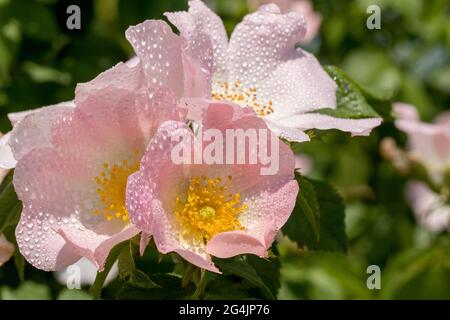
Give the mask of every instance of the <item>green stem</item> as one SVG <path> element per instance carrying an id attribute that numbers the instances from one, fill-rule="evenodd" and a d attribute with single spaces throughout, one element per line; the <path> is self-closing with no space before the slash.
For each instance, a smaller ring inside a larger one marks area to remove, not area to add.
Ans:
<path id="1" fill-rule="evenodd" d="M 189 263 L 185 266 L 182 281 L 182 287 L 187 287 L 188 285 L 191 281 L 194 273 L 197 269 L 195 266 Z"/>
<path id="2" fill-rule="evenodd" d="M 204 293 L 207 281 L 206 280 L 206 272 L 204 269 L 200 269 L 200 278 L 197 284 L 197 288 L 193 295 L 193 298 L 196 299 L 200 300 L 204 298 Z"/>

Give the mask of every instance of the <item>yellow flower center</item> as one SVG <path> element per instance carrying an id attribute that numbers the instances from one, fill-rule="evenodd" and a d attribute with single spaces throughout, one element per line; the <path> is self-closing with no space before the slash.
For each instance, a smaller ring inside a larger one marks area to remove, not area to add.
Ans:
<path id="1" fill-rule="evenodd" d="M 127 222 L 129 221 L 128 213 L 125 202 L 126 186 L 128 177 L 139 169 L 139 162 L 135 161 L 130 163 L 128 160 L 123 160 L 119 165 L 115 164 L 111 166 L 107 163 L 102 164 L 104 169 L 98 176 L 94 178 L 98 186 L 97 190 L 97 194 L 103 207 L 94 209 L 94 214 L 98 215 L 101 214 L 109 221 L 116 219 L 120 221 Z"/>
<path id="2" fill-rule="evenodd" d="M 255 87 L 245 88 L 242 83 L 243 82 L 237 81 L 231 84 L 226 81 L 219 81 L 215 83 L 217 90 L 212 91 L 212 98 L 215 100 L 226 100 L 234 102 L 242 106 L 252 108 L 256 112 L 258 116 L 265 116 L 274 112 L 272 100 L 266 103 L 261 102 L 257 95 L 257 91 Z"/>
<path id="3" fill-rule="evenodd" d="M 178 195 L 175 200 L 175 215 L 176 221 L 180 224 L 182 231 L 184 237 L 193 237 L 206 243 L 216 234 L 228 231 L 241 230 L 246 229 L 240 224 L 239 215 L 249 207 L 241 202 L 241 196 L 239 193 L 233 194 L 229 192 L 229 187 L 232 180 L 231 175 L 224 184 L 220 178 L 211 179 L 207 177 L 203 176 L 200 178 L 191 178 L 186 194 L 183 200 Z"/>

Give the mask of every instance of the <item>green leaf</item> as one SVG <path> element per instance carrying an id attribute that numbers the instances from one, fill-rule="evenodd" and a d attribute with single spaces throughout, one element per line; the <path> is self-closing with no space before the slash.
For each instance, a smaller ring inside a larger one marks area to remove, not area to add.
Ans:
<path id="1" fill-rule="evenodd" d="M 267 282 L 267 276 L 261 277 L 256 270 L 261 271 L 261 264 L 255 262 L 252 257 L 248 256 L 241 256 L 233 259 L 215 259 L 214 261 L 218 268 L 222 271 L 224 276 L 228 276 L 232 275 L 237 276 L 249 282 L 253 286 L 260 290 L 264 298 L 269 299 L 276 299 L 276 293 L 278 289 L 271 282 L 270 286 Z M 264 266 L 266 267 L 268 266 L 279 269 L 279 265 L 269 265 L 273 262 L 266 260 L 268 264 Z M 256 258 L 261 260 L 261 258 Z"/>
<path id="2" fill-rule="evenodd" d="M 296 205 L 288 221 L 282 231 L 292 240 L 302 247 L 306 247 L 311 250 L 335 251 L 346 252 L 347 246 L 347 239 L 345 231 L 345 209 L 341 198 L 334 188 L 324 182 L 313 180 L 296 174 L 296 178 L 300 185 L 299 196 L 298 194 Z M 320 218 L 319 233 L 319 237 L 317 237 L 309 219 L 304 211 L 302 203 L 304 201 L 318 204 Z M 305 180 L 310 183 L 304 191 L 302 188 L 305 184 Z M 314 199 L 314 193 L 310 191 L 313 185 L 316 196 Z"/>
<path id="3" fill-rule="evenodd" d="M 247 255 L 246 258 L 247 263 L 253 267 L 258 275 L 262 280 L 273 296 L 276 298 L 281 285 L 280 280 L 280 270 L 281 266 L 280 261 L 277 255 L 273 255 L 266 259 L 263 259 L 257 256 L 253 255 Z"/>
<path id="4" fill-rule="evenodd" d="M 135 270 L 131 275 L 129 281 L 130 284 L 136 287 L 147 289 L 154 288 L 160 288 L 160 286 L 153 281 L 147 274 L 140 270 Z"/>
<path id="5" fill-rule="evenodd" d="M 129 284 L 137 287 L 144 288 L 155 288 L 160 287 L 155 283 L 154 283 L 146 273 L 142 271 L 137 269 L 133 257 L 136 246 L 132 240 L 130 240 L 127 246 L 123 248 L 123 249 L 119 256 L 118 260 L 118 264 L 119 274 L 122 279 L 128 280 Z"/>
<path id="6" fill-rule="evenodd" d="M 232 279 L 225 277 L 217 277 L 208 283 L 205 294 L 205 300 L 235 300 L 250 299 L 254 298 L 251 290 L 240 282 L 232 281 Z"/>
<path id="7" fill-rule="evenodd" d="M 127 246 L 123 249 L 119 256 L 118 261 L 118 268 L 120 277 L 124 279 L 130 277 L 136 270 L 136 266 L 133 257 L 133 252 L 132 245 L 131 241 L 130 241 Z"/>
<path id="8" fill-rule="evenodd" d="M 4 231 L 8 226 L 16 226 L 20 218 L 20 214 L 22 210 L 22 204 L 18 199 L 14 189 L 13 182 L 13 172 L 11 171 L 5 178 L 0 186 L 0 233 Z"/>
<path id="9" fill-rule="evenodd" d="M 94 299 L 101 299 L 101 292 L 104 285 L 106 279 L 112 267 L 124 249 L 129 245 L 129 241 L 125 241 L 118 244 L 111 250 L 107 259 L 105 263 L 104 269 L 102 272 L 98 272 L 95 280 L 93 284 L 90 289 L 90 293 L 93 295 Z"/>
<path id="10" fill-rule="evenodd" d="M 300 174 L 296 173 L 296 177 L 299 185 L 299 189 L 303 192 L 299 192 L 296 201 L 296 205 L 306 217 L 309 222 L 314 233 L 318 241 L 320 241 L 320 224 L 319 226 L 320 218 L 320 210 L 318 202 L 317 195 L 314 185 L 309 181 L 305 178 L 303 178 Z M 298 214 L 295 218 L 299 218 Z"/>
<path id="11" fill-rule="evenodd" d="M 187 286 L 183 287 L 181 278 L 173 275 L 165 274 L 155 274 L 151 275 L 151 279 L 158 287 L 146 288 L 141 286 L 137 286 L 130 282 L 125 282 L 117 294 L 116 299 L 122 299 L 138 300 L 145 299 L 189 299 L 195 291 L 195 287 L 193 283 L 189 283 Z"/>
<path id="12" fill-rule="evenodd" d="M 24 281 L 25 277 L 25 260 L 23 256 L 20 253 L 17 247 L 16 248 L 14 255 L 14 261 L 18 275 L 19 279 L 22 281 Z"/>
<path id="13" fill-rule="evenodd" d="M 380 114 L 375 110 L 374 106 L 369 103 L 366 97 L 370 98 L 371 102 L 376 103 L 382 115 L 388 117 L 390 114 L 390 103 L 384 103 L 372 94 L 362 88 L 345 73 L 340 69 L 334 66 L 325 66 L 324 68 L 337 84 L 336 101 L 336 109 L 325 108 L 314 111 L 314 112 L 340 118 L 362 119 L 367 118 L 380 117 Z"/>

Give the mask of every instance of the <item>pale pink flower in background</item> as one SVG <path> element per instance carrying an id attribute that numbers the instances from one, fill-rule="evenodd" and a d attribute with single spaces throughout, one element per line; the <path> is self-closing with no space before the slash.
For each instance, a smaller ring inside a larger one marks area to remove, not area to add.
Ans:
<path id="1" fill-rule="evenodd" d="M 307 155 L 303 154 L 295 154 L 295 167 L 302 175 L 306 175 L 307 174 L 311 171 L 313 166 L 313 162 L 312 158 Z"/>
<path id="2" fill-rule="evenodd" d="M 254 254 L 265 257 L 277 233 L 287 220 L 293 209 L 298 191 L 298 185 L 294 178 L 294 156 L 289 147 L 281 141 L 278 146 L 279 170 L 275 175 L 260 175 L 261 163 L 253 164 L 174 164 L 170 154 L 182 136 L 184 141 L 190 141 L 195 145 L 193 132 L 183 123 L 172 121 L 163 124 L 150 143 L 141 163 L 140 170 L 129 178 L 127 189 L 127 208 L 133 224 L 146 233 L 152 235 L 159 251 L 163 253 L 176 252 L 196 266 L 215 272 L 219 272 L 212 262 L 211 257 L 227 258 L 242 254 Z M 265 124 L 250 108 L 243 108 L 227 102 L 211 102 L 205 110 L 202 126 L 204 130 L 214 128 L 225 134 L 226 129 L 268 129 Z M 278 139 L 275 134 L 270 133 L 267 139 Z M 255 149 L 246 149 L 247 158 Z M 193 146 L 187 157 L 192 158 L 194 151 Z"/>
<path id="3" fill-rule="evenodd" d="M 169 20 L 178 28 L 188 47 L 194 52 L 203 52 L 197 47 L 204 46 L 204 41 L 198 41 L 198 34 L 207 34 L 213 46 L 212 85 L 211 97 L 216 100 L 231 101 L 245 107 L 251 107 L 267 124 L 272 131 L 287 140 L 300 142 L 311 140 L 304 131 L 308 129 L 337 129 L 350 132 L 354 135 L 368 135 L 372 129 L 381 123 L 381 118 L 355 119 L 343 119 L 313 112 L 323 108 L 336 108 L 336 84 L 328 75 L 314 56 L 295 45 L 304 38 L 306 31 L 306 24 L 302 15 L 296 12 L 281 14 L 279 8 L 273 4 L 260 7 L 258 11 L 244 17 L 243 21 L 236 26 L 229 41 L 221 19 L 200 0 L 191 0 L 189 4 L 189 12 L 165 13 Z M 196 107 L 196 103 L 188 104 L 191 112 Z M 209 55 L 204 53 L 205 60 Z M 195 116 L 199 115 L 194 111 Z"/>
<path id="4" fill-rule="evenodd" d="M 394 110 L 397 116 L 395 123 L 397 127 L 408 135 L 408 156 L 409 158 L 422 164 L 427 170 L 432 181 L 438 185 L 443 184 L 444 176 L 450 169 L 450 112 L 445 112 L 440 115 L 434 123 L 427 123 L 421 122 L 420 118 L 414 106 L 402 103 L 395 103 Z M 432 191 L 429 186 L 422 182 L 418 181 L 411 181 L 407 186 L 407 197 L 417 218 L 420 223 L 429 229 L 435 231 L 450 230 L 450 205 L 445 204 L 445 196 Z"/>
<path id="5" fill-rule="evenodd" d="M 125 203 L 125 189 L 128 176 L 139 168 L 140 157 L 159 125 L 166 120 L 184 121 L 184 112 L 177 103 L 181 97 L 204 96 L 202 78 L 209 76 L 199 60 L 165 22 L 150 20 L 127 30 L 126 36 L 136 50 L 137 57 L 126 63 L 120 63 L 91 81 L 77 86 L 74 102 L 69 105 L 53 106 L 26 114 L 14 125 L 8 144 L 17 163 L 14 176 L 14 185 L 24 208 L 16 232 L 19 249 L 29 263 L 42 270 L 61 270 L 83 257 L 88 258 L 99 270 L 103 269 L 105 260 L 114 245 L 135 235 L 139 232 L 129 221 Z"/>
<path id="6" fill-rule="evenodd" d="M 8 241 L 4 235 L 0 233 L 0 267 L 8 261 L 13 256 L 14 252 L 14 245 Z"/>
<path id="7" fill-rule="evenodd" d="M 445 230 L 450 231 L 450 205 L 445 205 L 443 197 L 431 190 L 425 183 L 418 181 L 410 181 L 407 185 L 407 198 L 414 212 L 419 223 L 431 231 L 438 232 Z"/>
<path id="8" fill-rule="evenodd" d="M 9 260 L 12 256 L 14 252 L 14 246 L 6 239 L 4 235 L 0 233 L 0 267 Z M 8 173 L 8 171 L 9 170 L 0 168 L 0 184 Z M 0 138 L 2 137 L 2 133 L 0 131 Z"/>
<path id="9" fill-rule="evenodd" d="M 421 121 L 415 107 L 404 103 L 396 103 L 394 106 L 394 111 L 398 117 L 394 124 L 408 135 L 408 145 L 410 157 L 424 165 L 436 183 L 441 183 L 445 172 L 450 166 L 450 112 L 444 112 L 436 119 L 434 123 L 426 123 Z"/>
<path id="10" fill-rule="evenodd" d="M 322 18 L 320 14 L 314 10 L 312 3 L 308 0 L 248 0 L 248 4 L 249 8 L 253 11 L 262 5 L 270 3 L 274 3 L 279 7 L 281 11 L 285 13 L 293 11 L 298 13 L 304 16 L 306 23 L 306 33 L 303 39 L 298 42 L 303 43 L 308 43 L 312 41 L 316 36 L 320 28 Z"/>
<path id="11" fill-rule="evenodd" d="M 0 185 L 8 173 L 9 172 L 8 168 L 4 168 L 0 166 Z M 4 136 L 0 131 L 0 149 L 1 149 L 2 143 L 6 143 L 4 142 L 7 141 L 8 137 L 4 138 Z M 0 158 L 1 160 L 1 155 Z"/>

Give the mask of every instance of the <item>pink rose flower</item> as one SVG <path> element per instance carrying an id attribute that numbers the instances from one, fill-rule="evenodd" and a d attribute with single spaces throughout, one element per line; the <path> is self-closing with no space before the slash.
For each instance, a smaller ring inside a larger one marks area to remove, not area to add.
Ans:
<path id="1" fill-rule="evenodd" d="M 312 41 L 316 36 L 319 30 L 322 21 L 322 17 L 319 13 L 315 12 L 312 3 L 308 0 L 248 0 L 248 5 L 252 11 L 256 10 L 259 6 L 270 3 L 274 3 L 279 7 L 281 11 L 286 13 L 293 11 L 298 13 L 304 16 L 306 23 L 306 33 L 303 39 L 298 42 L 303 43 L 308 43 Z"/>
<path id="2" fill-rule="evenodd" d="M 199 136 L 195 136 L 185 123 L 171 121 L 163 124 L 150 143 L 142 160 L 140 169 L 129 178 L 127 189 L 127 207 L 132 223 L 146 234 L 152 234 L 158 250 L 163 253 L 175 252 L 196 266 L 215 272 L 220 272 L 211 260 L 211 256 L 226 258 L 241 254 L 253 254 L 265 257 L 277 233 L 287 220 L 293 210 L 299 186 L 294 179 L 294 155 L 286 144 L 279 142 L 277 150 L 271 149 L 271 153 L 278 151 L 279 167 L 275 175 L 261 175 L 262 163 L 248 164 L 175 164 L 172 158 L 172 151 L 182 137 L 189 147 L 202 143 Z M 206 107 L 202 126 L 202 130 L 215 129 L 225 135 L 227 129 L 262 129 L 267 131 L 267 126 L 251 109 L 224 102 L 212 102 Z M 193 147 L 185 156 L 190 159 L 196 155 Z M 246 149 L 245 153 L 246 159 L 257 149 Z M 270 135 L 265 136 L 269 139 L 279 139 L 269 131 Z M 227 147 L 223 144 L 223 155 Z"/>
<path id="3" fill-rule="evenodd" d="M 295 157 L 295 168 L 303 175 L 305 175 L 312 171 L 313 165 L 313 159 L 307 155 L 303 154 L 296 154 Z"/>
<path id="4" fill-rule="evenodd" d="M 201 84 L 202 77 L 207 76 L 196 56 L 192 56 L 179 36 L 173 33 L 165 21 L 149 21 L 128 29 L 126 35 L 136 50 L 137 57 L 127 62 L 118 64 L 91 81 L 77 86 L 74 102 L 56 105 L 23 114 L 10 115 L 14 127 L 7 142 L 13 160 L 11 166 L 17 162 L 14 177 L 14 185 L 19 198 L 23 203 L 23 211 L 16 232 L 19 249 L 28 262 L 40 269 L 50 271 L 63 269 L 83 257 L 87 258 L 101 271 L 110 249 L 119 242 L 129 239 L 140 231 L 131 224 L 125 204 L 125 189 L 128 176 L 139 168 L 140 158 L 147 144 L 161 123 L 168 120 L 183 121 L 185 112 L 179 107 L 179 99 L 203 94 Z"/>
<path id="5" fill-rule="evenodd" d="M 443 197 L 431 190 L 425 183 L 418 181 L 410 181 L 407 186 L 406 196 L 415 214 L 417 221 L 423 226 L 429 230 L 436 232 L 440 232 L 446 230 L 450 233 L 450 205 L 445 205 Z"/>
<path id="6" fill-rule="evenodd" d="M 431 175 L 434 180 L 438 183 L 442 182 L 444 172 L 449 169 L 450 165 L 450 112 L 445 112 L 440 115 L 434 123 L 427 123 L 421 122 L 418 114 L 414 106 L 402 103 L 395 103 L 394 110 L 397 115 L 397 119 L 394 124 L 408 135 L 409 152 L 410 156 L 424 165 Z"/>
<path id="7" fill-rule="evenodd" d="M 381 118 L 357 119 L 342 119 L 313 112 L 322 108 L 336 108 L 336 84 L 327 74 L 313 55 L 299 48 L 295 48 L 295 44 L 304 38 L 306 31 L 306 24 L 302 15 L 296 12 L 281 14 L 279 8 L 273 4 L 260 7 L 258 11 L 248 15 L 236 26 L 229 41 L 222 22 L 218 16 L 199 0 L 190 0 L 188 12 L 165 13 L 167 17 L 179 30 L 187 45 L 192 51 L 203 53 L 202 57 L 209 56 L 198 47 L 204 47 L 207 41 L 203 35 L 208 35 L 213 48 L 212 89 L 210 95 L 214 100 L 231 101 L 245 107 L 252 107 L 273 132 L 290 141 L 308 141 L 309 137 L 304 131 L 311 128 L 324 129 L 337 129 L 350 132 L 354 135 L 368 135 L 372 129 L 381 123 Z M 198 40 L 198 34 L 202 35 L 202 41 Z M 189 104 L 191 108 L 195 108 L 196 104 Z"/>
<path id="8" fill-rule="evenodd" d="M 402 103 L 395 103 L 394 110 L 397 115 L 396 126 L 408 135 L 408 143 L 409 147 L 408 156 L 416 161 L 420 162 L 427 170 L 433 182 L 439 185 L 443 183 L 444 176 L 450 169 L 450 112 L 445 112 L 440 115 L 434 123 L 427 123 L 421 122 L 418 114 L 414 106 Z M 445 203 L 446 197 L 431 190 L 425 183 L 418 181 L 411 181 L 407 186 L 407 197 L 420 224 L 433 231 L 450 230 L 450 205 Z"/>

